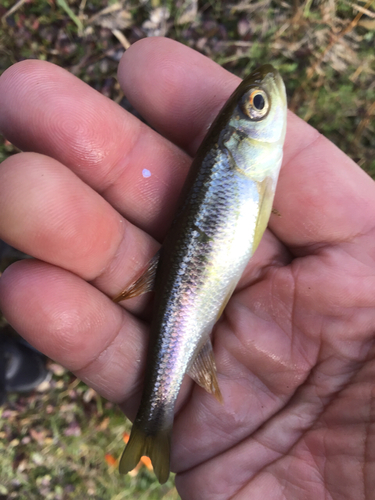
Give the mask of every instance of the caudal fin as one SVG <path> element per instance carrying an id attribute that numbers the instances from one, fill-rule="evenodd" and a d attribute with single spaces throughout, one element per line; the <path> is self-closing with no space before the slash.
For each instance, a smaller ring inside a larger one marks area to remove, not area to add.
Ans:
<path id="1" fill-rule="evenodd" d="M 121 457 L 119 467 L 120 473 L 125 474 L 135 468 L 141 457 L 145 455 L 150 458 L 156 475 L 161 485 L 168 480 L 170 472 L 170 446 L 171 430 L 164 430 L 151 434 L 147 434 L 135 423 L 132 429 L 130 438 Z"/>

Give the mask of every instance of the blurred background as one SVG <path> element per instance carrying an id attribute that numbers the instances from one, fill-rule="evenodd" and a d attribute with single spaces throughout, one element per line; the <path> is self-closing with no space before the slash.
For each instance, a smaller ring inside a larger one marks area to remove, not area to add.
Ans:
<path id="1" fill-rule="evenodd" d="M 117 65 L 124 51 L 134 42 L 144 37 L 165 36 L 179 41 L 206 55 L 237 75 L 243 76 L 260 64 L 271 61 L 282 74 L 287 88 L 289 108 L 324 134 L 371 175 L 375 177 L 375 1 L 351 0 L 221 0 L 122 0 L 0 0 L 0 73 L 15 62 L 30 58 L 46 60 L 62 66 L 103 94 L 138 116 L 123 94 L 116 79 Z M 129 425 L 117 407 L 102 398 L 58 364 L 41 358 L 46 369 L 42 383 L 32 390 L 14 392 L 10 386 L 0 407 L 0 500 L 15 499 L 48 499 L 59 500 L 82 499 L 179 499 L 173 485 L 173 477 L 163 487 L 157 483 L 147 460 L 128 476 L 120 477 L 117 470 L 117 460 L 128 437 Z M 10 263 L 24 256 L 5 245 L 0 245 L 0 272 Z M 17 152 L 16 148 L 0 136 L 0 161 Z M 17 339 L 17 332 L 12 332 L 0 312 L 0 335 Z M 9 366 L 12 360 L 9 354 L 4 362 Z"/>

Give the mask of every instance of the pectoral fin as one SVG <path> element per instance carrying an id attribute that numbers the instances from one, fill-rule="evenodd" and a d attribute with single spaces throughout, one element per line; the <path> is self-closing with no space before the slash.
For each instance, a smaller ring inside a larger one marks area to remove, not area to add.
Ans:
<path id="1" fill-rule="evenodd" d="M 223 404 L 223 400 L 217 379 L 216 365 L 215 363 L 212 345 L 210 339 L 209 339 L 203 346 L 197 355 L 188 371 L 188 374 L 194 381 L 208 392 L 214 395 L 217 400 Z"/>
<path id="2" fill-rule="evenodd" d="M 266 228 L 271 214 L 273 201 L 275 192 L 275 180 L 271 177 L 266 177 L 263 181 L 258 183 L 259 201 L 259 209 L 254 238 L 253 247 L 253 251 L 254 253 L 259 244 Z"/>
<path id="3" fill-rule="evenodd" d="M 149 262 L 144 270 L 141 275 L 117 296 L 111 300 L 117 303 L 124 300 L 139 296 L 145 293 L 152 291 L 154 287 L 155 276 L 159 261 L 160 253 L 159 250 Z"/>

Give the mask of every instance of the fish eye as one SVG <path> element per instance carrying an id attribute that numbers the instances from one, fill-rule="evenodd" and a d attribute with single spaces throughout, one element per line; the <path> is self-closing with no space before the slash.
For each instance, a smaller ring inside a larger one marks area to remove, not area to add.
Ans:
<path id="1" fill-rule="evenodd" d="M 256 89 L 245 95 L 242 105 L 242 109 L 245 114 L 250 118 L 254 120 L 259 120 L 265 116 L 268 112 L 269 108 L 269 100 L 268 96 L 266 92 L 260 89 Z"/>
<path id="2" fill-rule="evenodd" d="M 253 103 L 254 107 L 258 110 L 262 110 L 264 108 L 265 104 L 265 100 L 262 94 L 259 93 L 255 95 L 253 99 Z"/>

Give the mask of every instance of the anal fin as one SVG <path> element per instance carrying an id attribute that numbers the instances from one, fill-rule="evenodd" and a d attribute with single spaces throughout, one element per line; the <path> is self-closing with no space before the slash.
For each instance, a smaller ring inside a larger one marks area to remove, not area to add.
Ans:
<path id="1" fill-rule="evenodd" d="M 112 299 L 113 301 L 117 303 L 124 300 L 139 296 L 145 293 L 152 291 L 154 287 L 155 276 L 159 261 L 160 253 L 160 249 L 148 263 L 146 267 L 143 271 L 141 275 L 119 294 L 119 295 Z"/>
<path id="2" fill-rule="evenodd" d="M 203 346 L 197 355 L 188 371 L 188 374 L 194 381 L 208 392 L 214 395 L 217 400 L 221 403 L 223 403 L 222 395 L 218 384 L 216 367 L 213 350 L 210 338 L 207 341 Z"/>

